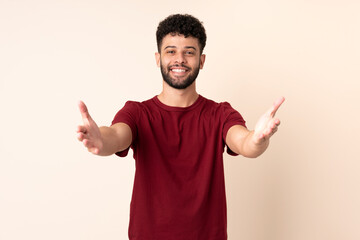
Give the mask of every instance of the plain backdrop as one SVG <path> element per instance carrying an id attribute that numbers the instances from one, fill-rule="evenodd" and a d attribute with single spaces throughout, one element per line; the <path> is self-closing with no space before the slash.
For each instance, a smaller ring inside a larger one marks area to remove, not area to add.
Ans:
<path id="1" fill-rule="evenodd" d="M 75 130 L 81 119 L 77 106 L 78 100 L 84 100 L 98 125 L 109 125 L 117 111 L 129 100 L 143 101 L 160 93 L 162 80 L 154 55 L 156 49 L 155 32 L 159 22 L 172 13 L 190 13 L 203 21 L 208 37 L 205 65 L 197 80 L 198 93 L 219 102 L 227 101 L 244 116 L 250 129 L 280 95 L 287 98 L 277 114 L 282 123 L 267 152 L 257 159 L 224 156 L 228 207 L 228 228 L 229 240 L 360 240 L 359 146 L 360 122 L 360 73 L 360 2 L 356 0 L 255 0 L 251 1 L 237 0 L 208 1 L 202 0 L 164 1 L 158 0 L 119 1 L 111 0 L 0 0 L 0 240 L 7 240 L 74 240 L 127 239 L 129 211 L 134 172 L 134 162 L 131 152 L 127 158 L 93 156 L 77 141 Z"/>

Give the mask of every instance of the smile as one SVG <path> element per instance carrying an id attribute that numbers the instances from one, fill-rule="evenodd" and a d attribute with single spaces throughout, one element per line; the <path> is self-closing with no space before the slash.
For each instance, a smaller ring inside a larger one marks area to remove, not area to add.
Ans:
<path id="1" fill-rule="evenodd" d="M 181 69 L 175 68 L 176 69 L 171 69 L 171 71 L 179 73 L 183 72 L 187 72 L 186 71 L 185 69 Z"/>

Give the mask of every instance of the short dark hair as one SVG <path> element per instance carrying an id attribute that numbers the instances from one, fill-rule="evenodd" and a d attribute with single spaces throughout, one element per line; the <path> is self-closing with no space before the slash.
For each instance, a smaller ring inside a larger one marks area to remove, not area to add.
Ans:
<path id="1" fill-rule="evenodd" d="M 160 52 L 163 38 L 168 34 L 180 34 L 186 37 L 192 36 L 191 37 L 197 38 L 200 46 L 200 53 L 202 53 L 204 48 L 206 44 L 206 34 L 205 29 L 202 23 L 196 18 L 188 14 L 175 14 L 169 16 L 165 19 L 159 23 L 156 34 L 157 42 L 158 52 Z"/>

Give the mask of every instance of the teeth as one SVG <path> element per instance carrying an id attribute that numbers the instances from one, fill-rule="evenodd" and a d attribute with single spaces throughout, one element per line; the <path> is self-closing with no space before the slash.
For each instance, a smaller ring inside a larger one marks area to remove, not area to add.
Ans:
<path id="1" fill-rule="evenodd" d="M 173 72 L 185 72 L 185 69 L 172 69 Z"/>

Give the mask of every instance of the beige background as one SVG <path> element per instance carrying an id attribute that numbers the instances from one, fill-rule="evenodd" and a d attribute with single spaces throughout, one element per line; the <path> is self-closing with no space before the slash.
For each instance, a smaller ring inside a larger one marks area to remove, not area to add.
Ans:
<path id="1" fill-rule="evenodd" d="M 278 96 L 286 96 L 286 101 L 278 113 L 282 125 L 267 152 L 258 159 L 225 156 L 228 204 L 229 240 L 360 240 L 359 148 L 360 32 L 360 1 L 334 0 L 286 0 L 159 1 L 62 0 L 57 1 L 39 0 L 0 0 L 0 240 L 64 240 L 127 239 L 128 217 L 134 170 L 132 155 L 122 160 L 114 156 L 103 158 L 91 155 L 76 140 L 75 128 L 82 121 L 76 105 L 79 99 L 84 100 L 99 125 L 108 125 L 117 111 L 128 100 L 145 100 L 159 93 L 161 89 L 161 76 L 153 58 L 156 50 L 155 33 L 158 22 L 172 13 L 190 13 L 202 20 L 207 30 L 208 42 L 205 50 L 207 60 L 198 80 L 198 91 L 203 95 L 217 101 L 228 101 L 243 114 L 250 129 L 259 117 Z"/>

